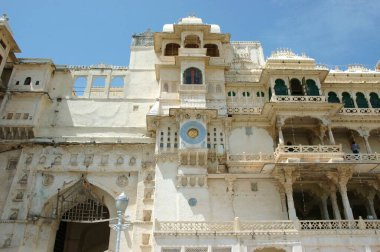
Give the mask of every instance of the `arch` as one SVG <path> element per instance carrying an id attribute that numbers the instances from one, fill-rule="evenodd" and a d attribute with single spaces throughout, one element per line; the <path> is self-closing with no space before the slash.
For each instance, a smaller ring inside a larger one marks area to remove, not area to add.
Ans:
<path id="1" fill-rule="evenodd" d="M 87 85 L 87 78 L 83 76 L 80 76 L 75 79 L 73 91 L 73 96 L 79 97 L 83 96 Z"/>
<path id="2" fill-rule="evenodd" d="M 319 95 L 319 90 L 317 86 L 315 81 L 311 79 L 307 79 L 306 82 L 306 87 L 307 95 L 310 96 L 319 96 L 320 94 Z"/>
<path id="3" fill-rule="evenodd" d="M 331 103 L 340 103 L 340 101 L 336 93 L 334 92 L 329 92 L 328 95 L 328 102 Z"/>
<path id="4" fill-rule="evenodd" d="M 264 97 L 265 95 L 265 93 L 261 91 L 259 91 L 256 93 L 257 97 Z"/>
<path id="5" fill-rule="evenodd" d="M 191 68 L 186 69 L 183 74 L 183 84 L 202 84 L 203 80 L 202 79 L 202 71 L 197 68 L 193 67 L 189 67 Z"/>
<path id="6" fill-rule="evenodd" d="M 354 108 L 355 106 L 353 100 L 351 96 L 348 92 L 343 92 L 342 95 L 342 101 L 344 105 L 345 108 Z"/>
<path id="7" fill-rule="evenodd" d="M 120 88 L 124 87 L 124 78 L 121 76 L 116 76 L 112 78 L 110 85 L 111 88 Z"/>
<path id="8" fill-rule="evenodd" d="M 165 47 L 164 56 L 178 56 L 178 52 L 179 52 L 180 45 L 176 43 L 167 43 Z"/>
<path id="9" fill-rule="evenodd" d="M 356 103 L 359 109 L 360 108 L 369 108 L 368 103 L 367 99 L 366 99 L 364 94 L 360 92 L 357 92 L 356 95 Z"/>
<path id="10" fill-rule="evenodd" d="M 200 44 L 201 44 L 200 38 L 196 35 L 187 35 L 185 38 L 184 43 L 184 47 L 187 48 L 200 48 Z"/>
<path id="11" fill-rule="evenodd" d="M 242 94 L 243 97 L 250 97 L 250 92 L 246 91 L 243 91 Z"/>
<path id="12" fill-rule="evenodd" d="M 236 92 L 234 91 L 228 91 L 227 95 L 230 97 L 235 97 L 236 96 Z"/>
<path id="13" fill-rule="evenodd" d="M 286 85 L 285 84 L 284 80 L 280 79 L 276 79 L 275 82 L 274 91 L 275 89 L 275 95 L 288 95 L 288 89 Z"/>
<path id="14" fill-rule="evenodd" d="M 380 108 L 380 99 L 378 94 L 373 92 L 371 92 L 370 95 L 370 101 L 372 108 Z"/>
<path id="15" fill-rule="evenodd" d="M 31 77 L 26 77 L 24 83 L 24 85 L 30 85 L 31 83 Z"/>
<path id="16" fill-rule="evenodd" d="M 294 78 L 290 80 L 290 89 L 291 95 L 298 96 L 304 95 L 303 88 L 301 83 L 299 79 L 295 78 Z"/>
<path id="17" fill-rule="evenodd" d="M 206 56 L 215 57 L 219 57 L 219 50 L 217 45 L 215 44 L 205 44 L 207 45 L 203 45 L 205 46 L 203 47 L 207 49 L 206 54 Z"/>

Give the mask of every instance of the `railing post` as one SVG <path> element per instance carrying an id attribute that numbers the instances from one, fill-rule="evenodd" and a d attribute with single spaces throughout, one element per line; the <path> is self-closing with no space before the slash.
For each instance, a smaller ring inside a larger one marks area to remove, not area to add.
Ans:
<path id="1" fill-rule="evenodd" d="M 366 224 L 362 218 L 363 217 L 359 216 L 358 224 L 358 228 L 361 230 L 365 230 L 366 228 Z"/>

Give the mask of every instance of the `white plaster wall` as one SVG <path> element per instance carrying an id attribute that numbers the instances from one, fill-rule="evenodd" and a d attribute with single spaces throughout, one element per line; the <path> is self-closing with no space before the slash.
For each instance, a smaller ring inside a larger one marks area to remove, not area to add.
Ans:
<path id="1" fill-rule="evenodd" d="M 158 83 L 156 79 L 155 70 L 140 71 L 136 70 L 130 70 L 129 81 L 126 88 L 126 98 L 135 99 L 154 99 L 159 97 L 159 88 Z"/>
<path id="2" fill-rule="evenodd" d="M 130 58 L 129 67 L 131 70 L 136 69 L 154 69 L 155 65 L 157 61 L 157 55 L 155 54 L 153 46 L 149 47 L 131 47 L 131 51 Z"/>
<path id="3" fill-rule="evenodd" d="M 50 64 L 38 64 L 34 65 L 30 64 L 25 64 L 23 65 L 15 65 L 10 81 L 10 86 L 9 84 L 10 89 L 14 90 L 29 91 L 43 91 L 47 90 L 48 83 L 50 79 L 52 70 Z M 27 77 L 31 77 L 32 80 L 30 85 L 24 85 L 24 82 Z M 35 85 L 36 81 L 39 81 L 39 85 Z M 19 81 L 19 85 L 15 85 L 17 81 Z"/>
<path id="4" fill-rule="evenodd" d="M 251 126 L 245 127 L 239 127 L 233 128 L 230 134 L 229 140 L 229 144 L 230 148 L 229 149 L 231 154 L 242 154 L 243 152 L 248 153 L 260 153 L 258 152 L 267 153 L 273 153 L 274 150 L 273 145 L 273 139 L 265 129 L 260 128 Z M 252 134 L 248 134 L 250 130 Z M 248 127 L 252 130 L 246 129 Z"/>

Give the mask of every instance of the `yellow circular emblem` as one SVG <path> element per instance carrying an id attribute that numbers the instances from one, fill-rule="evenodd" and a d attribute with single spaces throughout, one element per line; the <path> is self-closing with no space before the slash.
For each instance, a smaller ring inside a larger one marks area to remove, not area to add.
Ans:
<path id="1" fill-rule="evenodd" d="M 199 133 L 198 129 L 194 128 L 192 128 L 187 131 L 187 135 L 191 138 L 196 138 L 199 134 Z"/>

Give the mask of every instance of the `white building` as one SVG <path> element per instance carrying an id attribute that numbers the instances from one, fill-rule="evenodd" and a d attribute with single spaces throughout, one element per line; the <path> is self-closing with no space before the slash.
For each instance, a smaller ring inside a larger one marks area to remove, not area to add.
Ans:
<path id="1" fill-rule="evenodd" d="M 348 251 L 380 251 L 380 193 L 380 76 L 380 67 L 371 70 L 355 64 L 344 70 L 331 70 L 316 64 L 314 59 L 285 50 L 276 51 L 265 61 L 260 42 L 245 41 L 231 42 L 229 34 L 221 32 L 220 26 L 205 24 L 199 17 L 183 17 L 179 23 L 164 25 L 162 32 L 146 32 L 133 36 L 129 67 L 104 65 L 80 66 L 55 65 L 50 59 L 25 59 L 14 56 L 20 51 L 4 16 L 0 21 L 0 72 L 1 78 L 0 105 L 0 251 L 114 251 L 116 232 L 110 228 L 116 217 L 115 198 L 123 191 L 129 196 L 129 204 L 126 211 L 130 225 L 122 234 L 121 245 L 123 251 L 191 252 Z"/>

